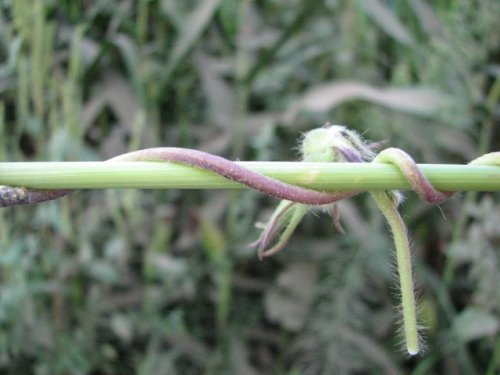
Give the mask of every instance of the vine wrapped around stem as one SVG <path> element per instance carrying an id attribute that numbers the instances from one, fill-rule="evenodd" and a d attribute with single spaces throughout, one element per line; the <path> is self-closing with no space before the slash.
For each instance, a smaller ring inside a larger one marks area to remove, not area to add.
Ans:
<path id="1" fill-rule="evenodd" d="M 335 227 L 342 233 L 336 202 L 360 193 L 360 190 L 336 192 L 328 192 L 313 190 L 282 182 L 246 168 L 234 162 L 212 154 L 190 149 L 170 147 L 139 150 L 114 157 L 107 161 L 148 161 L 177 163 L 207 170 L 256 190 L 283 200 L 272 215 L 258 240 L 249 246 L 257 247 L 259 258 L 274 255 L 284 248 L 301 220 L 312 206 L 321 206 L 333 215 Z M 355 132 L 338 125 L 328 126 L 307 132 L 302 140 L 301 149 L 304 162 L 357 162 L 390 163 L 397 167 L 421 199 L 432 204 L 439 204 L 452 196 L 454 192 L 442 192 L 435 189 L 410 156 L 400 149 L 389 148 L 376 155 L 375 151 L 380 147 L 380 143 L 367 143 Z M 371 194 L 393 233 L 401 292 L 404 331 L 407 350 L 410 355 L 418 353 L 420 349 L 417 321 L 416 303 L 413 290 L 414 286 L 411 264 L 411 257 L 407 231 L 397 209 L 398 204 L 402 201 L 402 195 L 397 191 L 372 191 Z M 70 189 L 35 189 L 22 187 L 0 186 L 0 207 L 33 204 L 60 198 L 74 191 Z M 469 163 L 475 165 L 491 165 L 500 166 L 500 151 L 481 156 Z M 271 246 L 274 237 L 278 237 L 277 242 Z"/>
<path id="2" fill-rule="evenodd" d="M 144 161 L 177 163 L 207 170 L 266 194 L 272 196 L 310 205 L 319 205 L 332 203 L 359 193 L 358 191 L 333 193 L 322 192 L 282 182 L 245 168 L 225 158 L 193 149 L 168 147 L 139 150 L 120 155 L 108 160 L 113 162 L 126 161 Z M 71 189 L 31 189 L 22 187 L 0 186 L 0 207 L 35 204 L 60 198 L 75 191 Z"/>

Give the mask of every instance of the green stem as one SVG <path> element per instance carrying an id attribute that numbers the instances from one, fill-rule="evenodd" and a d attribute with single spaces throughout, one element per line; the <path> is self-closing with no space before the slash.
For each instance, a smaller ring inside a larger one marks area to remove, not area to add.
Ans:
<path id="1" fill-rule="evenodd" d="M 486 101 L 486 107 L 489 113 L 489 115 L 483 119 L 480 132 L 478 146 L 478 154 L 483 154 L 487 152 L 492 138 L 493 128 L 495 120 L 493 115 L 495 107 L 500 98 L 500 79 L 497 78 L 491 88 Z M 454 244 L 461 240 L 464 234 L 467 222 L 469 218 L 469 211 L 465 209 L 462 209 L 453 227 L 451 238 L 451 243 Z M 446 285 L 450 285 L 454 276 L 454 268 L 455 264 L 453 258 L 448 256 L 445 263 L 443 277 Z M 477 196 L 477 192 L 469 192 L 466 196 L 463 206 L 468 207 L 472 205 L 476 200 Z"/>
<path id="2" fill-rule="evenodd" d="M 411 356 L 416 354 L 420 351 L 419 344 L 417 322 L 416 303 L 415 301 L 410 249 L 406 227 L 392 199 L 388 196 L 386 192 L 371 192 L 372 195 L 378 207 L 387 220 L 393 235 L 396 249 L 397 267 L 399 276 L 403 318 L 404 333 L 407 351 Z"/>
<path id="3" fill-rule="evenodd" d="M 161 188 L 184 189 L 240 189 L 244 186 L 207 171 L 174 163 L 158 162 L 124 162 L 30 162 L 0 163 L 0 185 L 19 186 L 43 189 L 79 189 L 132 188 L 157 189 Z M 344 163 L 278 162 L 239 162 L 237 163 L 252 170 L 289 183 L 316 189 L 345 191 L 356 190 L 403 190 L 411 187 L 396 166 L 382 163 Z M 480 165 L 456 165 L 422 164 L 418 167 L 436 188 L 443 191 L 500 191 L 500 167 Z"/>
<path id="4" fill-rule="evenodd" d="M 235 119 L 235 125 L 233 131 L 233 139 L 232 156 L 236 157 L 243 154 L 245 147 L 245 128 L 248 109 L 249 89 L 249 85 L 244 80 L 249 68 L 249 64 L 251 60 L 251 55 L 248 49 L 248 44 L 245 38 L 248 38 L 248 25 L 251 7 L 251 1 L 245 0 L 239 2 L 239 24 L 237 48 L 235 62 L 235 69 L 237 81 L 235 94 L 236 98 L 235 103 L 236 108 Z"/>

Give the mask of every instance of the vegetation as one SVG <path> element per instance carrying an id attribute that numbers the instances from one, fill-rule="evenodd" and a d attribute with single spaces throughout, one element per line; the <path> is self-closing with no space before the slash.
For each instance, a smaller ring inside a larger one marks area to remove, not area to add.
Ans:
<path id="1" fill-rule="evenodd" d="M 401 209 L 413 238 L 415 273 L 428 350 L 410 359 L 401 349 L 391 266 L 391 239 L 374 204 L 364 195 L 338 204 L 346 234 L 338 234 L 329 221 L 306 215 L 284 252 L 261 263 L 247 245 L 259 236 L 253 223 L 268 220 L 276 200 L 251 191 L 110 190 L 81 193 L 62 200 L 29 207 L 0 210 L 0 372 L 10 374 L 199 374 L 241 373 L 314 374 L 495 374 L 500 366 L 499 315 L 499 194 L 466 193 L 436 208 L 409 194 Z M 102 160 L 131 150 L 159 146 L 190 147 L 241 160 L 292 160 L 296 134 L 329 121 L 347 125 L 372 140 L 387 139 L 390 145 L 405 149 L 420 163 L 463 163 L 498 147 L 498 100 L 500 93 L 498 54 L 500 4 L 494 0 L 455 0 L 390 2 L 381 0 L 354 1 L 255 1 L 245 0 L 84 2 L 15 0 L 0 3 L 0 51 L 4 62 L 0 67 L 0 149 L 2 161 L 41 161 Z"/>

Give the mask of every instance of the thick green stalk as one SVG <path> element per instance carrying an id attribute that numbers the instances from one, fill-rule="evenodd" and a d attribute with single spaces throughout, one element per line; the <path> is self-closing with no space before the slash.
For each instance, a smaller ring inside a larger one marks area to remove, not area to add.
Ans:
<path id="1" fill-rule="evenodd" d="M 394 238 L 394 242 L 396 249 L 397 266 L 400 284 L 400 289 L 402 305 L 403 323 L 405 341 L 407 350 L 410 355 L 416 355 L 419 351 L 419 342 L 417 322 L 416 303 L 415 301 L 410 249 L 406 227 L 400 215 L 394 202 L 384 191 L 371 193 L 378 207 L 387 220 Z"/>
<path id="2" fill-rule="evenodd" d="M 44 189 L 66 188 L 70 189 L 133 188 L 156 189 L 161 188 L 184 189 L 232 189 L 245 188 L 241 185 L 210 172 L 178 164 L 161 162 L 22 162 L 8 163 L 2 162 L 0 166 L 0 185 L 20 186 Z M 411 187 L 396 166 L 381 163 L 261 162 L 239 162 L 240 165 L 286 182 L 316 189 L 333 190 L 403 190 Z M 464 165 L 422 164 L 418 166 L 436 189 L 444 191 L 500 191 L 500 167 L 480 165 Z"/>

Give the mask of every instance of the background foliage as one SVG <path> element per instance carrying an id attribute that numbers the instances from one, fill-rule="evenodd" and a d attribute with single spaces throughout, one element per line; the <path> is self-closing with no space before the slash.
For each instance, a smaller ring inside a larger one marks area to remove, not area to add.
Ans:
<path id="1" fill-rule="evenodd" d="M 253 223 L 266 220 L 277 201 L 252 192 L 176 191 L 99 191 L 78 193 L 61 201 L 0 211 L 0 372 L 7 374 L 416 374 L 496 374 L 500 363 L 499 318 L 500 309 L 499 210 L 498 194 L 462 194 L 438 208 L 420 203 L 411 192 L 402 210 L 411 229 L 427 350 L 423 355 L 409 359 L 401 349 L 390 239 L 379 213 L 364 195 L 341 204 L 345 235 L 337 234 L 327 217 L 310 214 L 284 253 L 260 263 L 246 246 L 259 234 Z M 361 1 L 333 0 L 75 1 L 5 0 L 0 3 L 0 160 L 100 160 L 130 150 L 161 145 L 191 147 L 242 160 L 294 160 L 297 135 L 328 121 L 348 125 L 373 140 L 387 139 L 391 145 L 407 150 L 420 162 L 465 162 L 489 150 L 498 149 L 500 4 L 497 0 L 367 0 Z"/>

